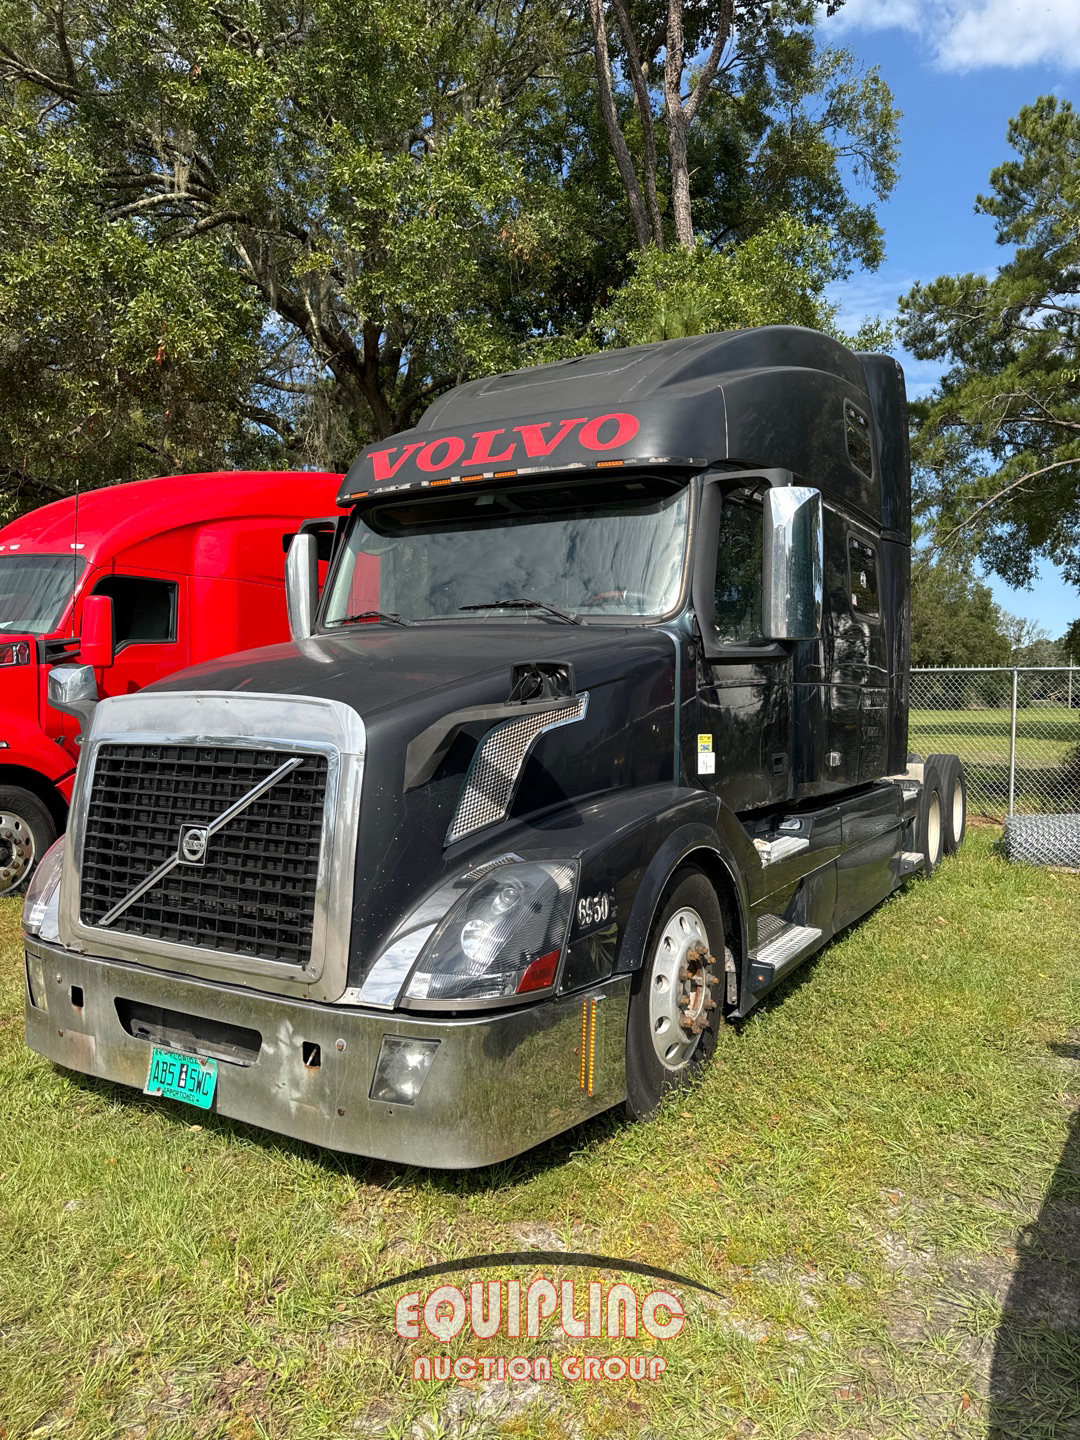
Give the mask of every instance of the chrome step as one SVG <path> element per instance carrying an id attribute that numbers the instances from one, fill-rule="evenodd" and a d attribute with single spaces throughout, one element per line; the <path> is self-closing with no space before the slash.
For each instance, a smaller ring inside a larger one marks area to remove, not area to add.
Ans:
<path id="1" fill-rule="evenodd" d="M 898 864 L 898 876 L 902 878 L 912 874 L 921 869 L 924 863 L 924 856 L 919 852 L 909 852 L 905 851 L 900 853 Z"/>
<path id="2" fill-rule="evenodd" d="M 806 837 L 788 836 L 780 836 L 771 840 L 757 839 L 753 842 L 765 867 L 808 849 L 811 841 Z"/>
<path id="3" fill-rule="evenodd" d="M 768 988 L 787 970 L 818 948 L 823 933 L 819 928 L 782 922 L 780 930 L 764 922 L 780 918 L 765 916 L 759 919 L 759 936 L 764 931 L 768 937 L 752 957 L 750 969 L 750 984 L 754 992 Z"/>

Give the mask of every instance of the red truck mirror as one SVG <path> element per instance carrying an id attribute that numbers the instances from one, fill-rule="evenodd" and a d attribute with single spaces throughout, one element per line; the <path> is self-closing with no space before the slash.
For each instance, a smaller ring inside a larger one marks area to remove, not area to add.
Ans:
<path id="1" fill-rule="evenodd" d="M 83 607 L 80 650 L 80 662 L 96 669 L 113 665 L 115 651 L 113 602 L 111 597 L 104 595 L 94 595 L 86 598 Z"/>

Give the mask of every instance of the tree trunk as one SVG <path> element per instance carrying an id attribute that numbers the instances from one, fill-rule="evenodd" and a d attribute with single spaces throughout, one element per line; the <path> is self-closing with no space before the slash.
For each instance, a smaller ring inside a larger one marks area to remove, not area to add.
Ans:
<path id="1" fill-rule="evenodd" d="M 636 108 L 642 128 L 644 145 L 644 179 L 645 201 L 654 243 L 662 250 L 664 243 L 664 235 L 657 194 L 657 176 L 658 166 L 653 115 L 645 77 L 646 73 L 626 6 L 625 0 L 612 0 L 616 17 L 623 39 Z"/>
<path id="2" fill-rule="evenodd" d="M 649 223 L 631 156 L 619 124 L 614 102 L 607 34 L 602 0 L 589 0 L 590 16 L 595 39 L 594 52 L 601 112 L 619 173 L 628 201 L 638 247 L 646 249 L 650 239 Z"/>
<path id="3" fill-rule="evenodd" d="M 672 180 L 672 198 L 676 239 L 679 245 L 689 248 L 693 243 L 693 233 L 688 166 L 688 121 L 683 106 L 681 94 L 684 65 L 682 11 L 682 0 L 669 0 L 665 70 L 665 103 L 669 140 L 669 152 Z"/>

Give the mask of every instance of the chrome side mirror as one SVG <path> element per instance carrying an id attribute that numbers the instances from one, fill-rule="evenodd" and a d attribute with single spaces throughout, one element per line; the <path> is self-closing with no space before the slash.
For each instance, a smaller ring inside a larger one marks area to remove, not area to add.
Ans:
<path id="1" fill-rule="evenodd" d="M 78 721 L 83 734 L 88 732 L 95 707 L 99 701 L 95 670 L 91 665 L 65 665 L 53 668 L 49 673 L 47 683 L 49 704 L 60 711 L 73 715 Z"/>
<path id="2" fill-rule="evenodd" d="M 763 630 L 769 640 L 801 640 L 815 638 L 821 631 L 823 603 L 823 511 L 820 491 L 810 487 L 780 486 L 766 492 L 764 510 L 764 573 Z"/>
<path id="3" fill-rule="evenodd" d="M 318 542 L 316 534 L 301 532 L 294 537 L 287 553 L 285 570 L 288 619 L 291 636 L 296 642 L 308 638 L 314 633 L 319 594 L 318 571 Z"/>

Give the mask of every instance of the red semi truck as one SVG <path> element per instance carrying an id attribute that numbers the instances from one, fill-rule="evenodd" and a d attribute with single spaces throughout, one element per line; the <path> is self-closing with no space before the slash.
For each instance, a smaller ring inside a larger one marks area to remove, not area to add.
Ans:
<path id="1" fill-rule="evenodd" d="M 55 665 L 79 661 L 94 665 L 98 697 L 125 695 L 190 664 L 287 639 L 283 541 L 310 517 L 334 513 L 341 475 L 321 472 L 240 472 L 173 476 L 110 486 L 56 502 L 23 516 L 0 530 L 0 896 L 17 891 L 65 823 L 78 754 L 79 719 L 48 702 L 48 674 Z"/>

